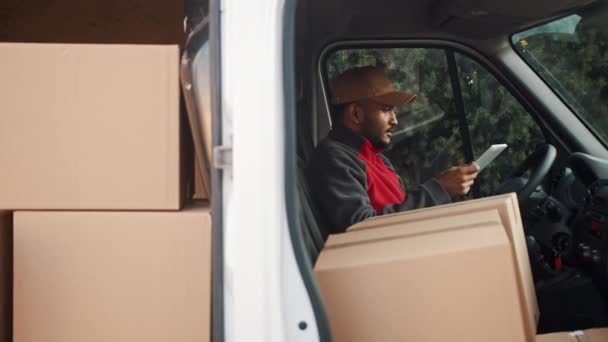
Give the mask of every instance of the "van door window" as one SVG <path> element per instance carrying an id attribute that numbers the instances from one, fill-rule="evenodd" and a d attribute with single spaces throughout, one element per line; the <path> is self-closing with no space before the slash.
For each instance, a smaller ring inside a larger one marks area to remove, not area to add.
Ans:
<path id="1" fill-rule="evenodd" d="M 371 65 L 384 67 L 387 75 L 399 90 L 417 94 L 417 99 L 410 104 L 396 110 L 399 123 L 393 134 L 391 147 L 384 152 L 394 165 L 398 174 L 402 177 L 407 187 L 422 183 L 450 166 L 463 163 L 465 159 L 463 140 L 460 132 L 448 70 L 447 58 L 444 50 L 435 48 L 392 48 L 364 49 L 341 49 L 327 58 L 327 78 L 330 83 L 337 75 L 350 68 Z"/>
<path id="2" fill-rule="evenodd" d="M 502 181 L 541 144 L 545 142 L 542 131 L 529 113 L 492 74 L 474 60 L 457 52 L 455 56 L 458 69 L 460 83 L 474 155 L 476 159 L 492 144 L 508 144 L 508 148 L 498 158 L 479 174 L 477 181 L 481 196 L 487 196 L 495 194 Z"/>

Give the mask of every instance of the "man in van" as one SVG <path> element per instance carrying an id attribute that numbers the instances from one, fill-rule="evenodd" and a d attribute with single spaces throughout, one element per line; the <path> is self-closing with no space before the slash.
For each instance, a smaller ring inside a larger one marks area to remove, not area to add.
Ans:
<path id="1" fill-rule="evenodd" d="M 347 70 L 336 78 L 332 85 L 332 115 L 333 127 L 329 134 L 317 147 L 306 169 L 306 175 L 312 194 L 329 226 L 331 233 L 344 232 L 349 226 L 373 216 L 432 206 L 451 202 L 451 196 L 468 194 L 480 168 L 474 163 L 452 167 L 414 189 L 406 191 L 402 180 L 396 173 L 390 161 L 380 153 L 390 144 L 393 129 L 398 125 L 394 108 L 409 103 L 415 99 L 416 95 L 395 90 L 392 83 L 381 68 L 369 66 Z"/>

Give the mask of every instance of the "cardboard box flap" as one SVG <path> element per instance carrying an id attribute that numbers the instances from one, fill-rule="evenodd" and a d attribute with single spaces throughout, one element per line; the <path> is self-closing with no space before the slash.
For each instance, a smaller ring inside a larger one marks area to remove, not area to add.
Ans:
<path id="1" fill-rule="evenodd" d="M 406 222 L 392 222 L 385 226 L 377 226 L 373 229 L 362 229 L 350 231 L 346 234 L 334 234 L 329 236 L 324 247 L 326 249 L 331 249 L 346 244 L 350 244 L 373 241 L 381 239 L 406 237 L 416 235 L 437 233 L 448 230 L 466 229 L 475 225 L 502 224 L 500 217 L 496 209 L 490 209 L 473 214 L 469 213 L 463 213 L 455 215 L 438 217 L 432 220 L 432 224 L 429 224 L 428 218 L 413 219 Z"/>
<path id="2" fill-rule="evenodd" d="M 417 258 L 431 255 L 461 252 L 474 248 L 481 248 L 485 246 L 500 243 L 503 236 L 493 228 L 502 228 L 498 223 L 489 222 L 484 224 L 475 224 L 457 229 L 426 234 L 410 235 L 377 239 L 364 243 L 359 243 L 336 245 L 331 248 L 324 248 L 321 252 L 315 269 L 318 273 L 328 270 L 333 270 L 338 268 L 388 262 L 394 259 L 400 259 Z"/>
<path id="3" fill-rule="evenodd" d="M 456 214 L 471 213 L 488 209 L 494 208 L 498 209 L 507 203 L 511 205 L 514 200 L 517 204 L 517 196 L 513 193 L 507 194 L 447 204 L 443 205 L 384 215 L 372 217 L 366 220 L 353 225 L 347 228 L 347 232 L 380 227 L 418 220 L 448 216 Z M 502 219 L 507 219 L 508 213 L 500 211 Z M 519 209 L 517 205 L 517 213 L 513 213 L 519 217 Z"/>

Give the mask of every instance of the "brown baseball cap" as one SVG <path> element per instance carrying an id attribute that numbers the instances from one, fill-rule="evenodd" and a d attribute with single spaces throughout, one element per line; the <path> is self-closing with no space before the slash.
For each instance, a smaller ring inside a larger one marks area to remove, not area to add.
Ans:
<path id="1" fill-rule="evenodd" d="M 416 98 L 415 94 L 397 91 L 394 88 L 393 84 L 380 67 L 368 66 L 349 69 L 338 76 L 332 83 L 332 104 L 343 104 L 366 99 L 371 99 L 383 104 L 393 106 L 400 106 L 411 102 Z"/>

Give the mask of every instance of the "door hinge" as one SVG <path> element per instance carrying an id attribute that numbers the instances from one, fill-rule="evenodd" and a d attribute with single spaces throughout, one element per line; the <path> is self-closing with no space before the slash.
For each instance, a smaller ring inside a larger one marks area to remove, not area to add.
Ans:
<path id="1" fill-rule="evenodd" d="M 213 167 L 217 169 L 225 169 L 232 166 L 232 146 L 215 146 L 213 149 Z"/>

